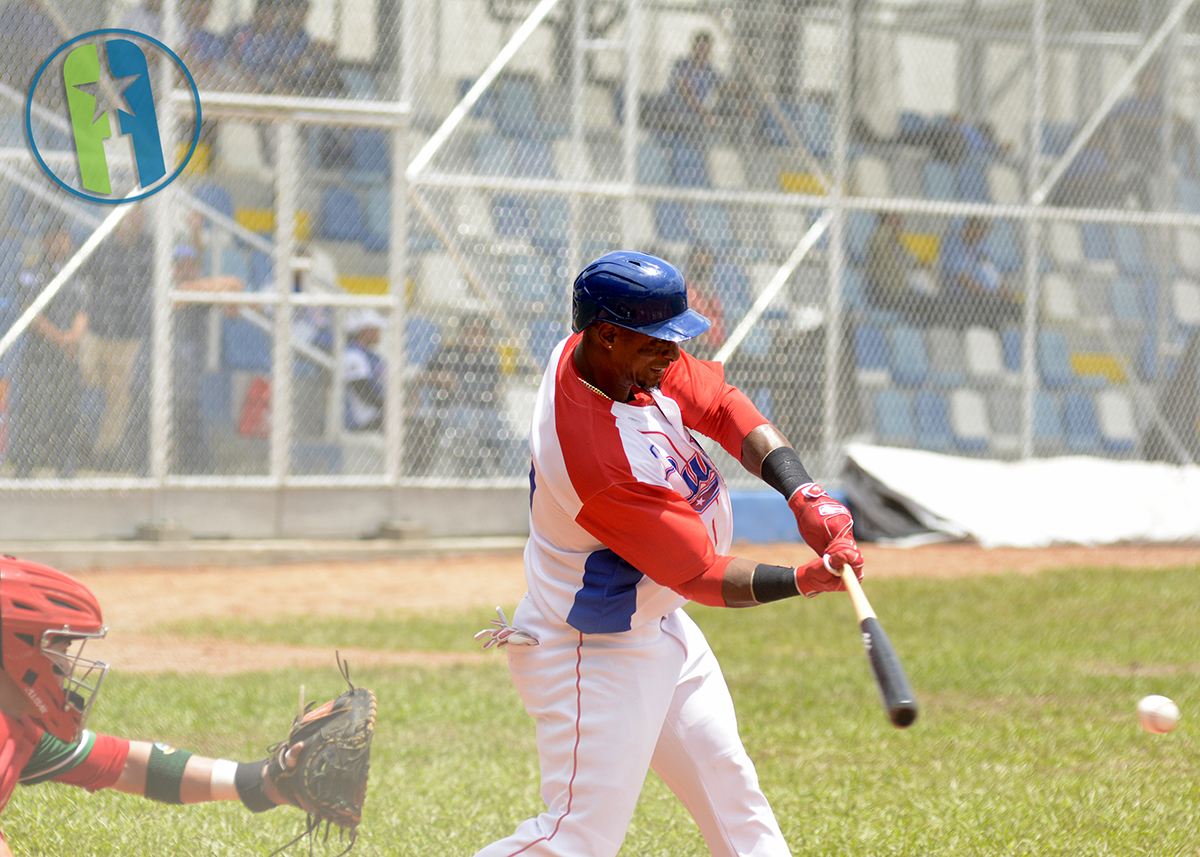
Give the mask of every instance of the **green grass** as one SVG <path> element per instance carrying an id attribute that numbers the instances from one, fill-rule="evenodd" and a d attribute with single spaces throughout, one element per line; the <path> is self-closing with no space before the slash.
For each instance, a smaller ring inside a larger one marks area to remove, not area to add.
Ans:
<path id="1" fill-rule="evenodd" d="M 884 717 L 846 598 L 834 594 L 743 611 L 691 608 L 719 656 L 738 708 L 742 734 L 795 855 L 1197 855 L 1200 851 L 1200 589 L 1195 568 L 1159 572 L 1076 570 L 1031 576 L 1002 575 L 960 580 L 867 580 L 866 588 L 913 681 L 923 712 L 911 730 L 894 730 Z M 380 712 L 365 819 L 355 855 L 470 855 L 539 809 L 533 732 L 498 655 L 481 665 L 353 671 L 380 696 Z M 236 805 L 169 808 L 123 795 L 46 785 L 18 790 L 0 823 L 16 853 L 28 855 L 265 855 L 299 831 L 300 815 L 285 809 L 253 817 Z M 285 732 L 300 683 L 310 699 L 338 692 L 334 670 L 292 670 L 222 679 L 124 676 L 117 666 L 104 687 L 91 724 L 99 730 L 162 740 L 214 755 L 253 760 Z M 492 618 L 483 610 L 468 615 L 288 623 L 259 627 L 233 621 L 172 627 L 172 632 L 321 645 L 470 650 L 470 634 Z M 622 854 L 700 857 L 708 853 L 685 812 L 656 778 L 649 778 Z M 1152 691 L 1173 697 L 1184 713 L 1180 726 L 1167 736 L 1150 736 L 1136 727 L 1136 700 Z"/>

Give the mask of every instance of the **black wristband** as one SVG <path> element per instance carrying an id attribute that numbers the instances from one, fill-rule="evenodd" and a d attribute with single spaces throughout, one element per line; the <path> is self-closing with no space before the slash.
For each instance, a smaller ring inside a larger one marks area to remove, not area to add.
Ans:
<path id="1" fill-rule="evenodd" d="M 751 581 L 751 591 L 754 601 L 761 604 L 801 595 L 797 582 L 796 569 L 763 564 L 758 564 L 753 571 Z"/>
<path id="2" fill-rule="evenodd" d="M 775 448 L 763 458 L 760 470 L 762 480 L 778 491 L 789 500 L 802 485 L 813 482 L 793 448 L 785 446 Z"/>
<path id="3" fill-rule="evenodd" d="M 242 802 L 249 811 L 257 813 L 273 809 L 278 805 L 267 796 L 263 788 L 263 770 L 270 760 L 263 760 L 255 763 L 239 763 L 235 775 L 235 787 Z"/>

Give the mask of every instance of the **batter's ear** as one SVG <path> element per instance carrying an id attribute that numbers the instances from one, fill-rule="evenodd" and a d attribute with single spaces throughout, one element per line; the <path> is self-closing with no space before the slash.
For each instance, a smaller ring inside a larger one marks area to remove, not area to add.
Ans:
<path id="1" fill-rule="evenodd" d="M 608 322 L 599 321 L 589 326 L 588 330 L 590 330 L 598 343 L 607 349 L 611 349 L 616 342 L 622 332 L 622 328 Z"/>

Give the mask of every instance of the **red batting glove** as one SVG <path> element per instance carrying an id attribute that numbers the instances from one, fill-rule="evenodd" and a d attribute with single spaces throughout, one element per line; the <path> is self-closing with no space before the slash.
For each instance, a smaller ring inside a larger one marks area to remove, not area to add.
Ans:
<path id="1" fill-rule="evenodd" d="M 832 573 L 826 565 L 823 558 L 818 558 L 796 569 L 796 580 L 799 591 L 807 597 L 811 598 L 822 592 L 839 591 L 844 591 L 844 584 L 840 576 Z"/>
<path id="2" fill-rule="evenodd" d="M 862 577 L 863 558 L 853 537 L 853 519 L 846 507 L 829 496 L 822 487 L 814 483 L 808 483 L 795 492 L 788 502 L 797 520 L 799 532 L 807 544 L 824 559 L 827 568 L 840 570 L 847 565 L 852 567 L 857 577 Z"/>

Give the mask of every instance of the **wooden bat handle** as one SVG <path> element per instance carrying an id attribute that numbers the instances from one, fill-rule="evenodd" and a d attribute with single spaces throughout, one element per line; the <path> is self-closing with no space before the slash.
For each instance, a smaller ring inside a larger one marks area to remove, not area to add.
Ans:
<path id="1" fill-rule="evenodd" d="M 850 598 L 857 617 L 860 623 L 868 618 L 875 618 L 876 614 L 851 567 L 847 566 L 839 572 Z"/>

